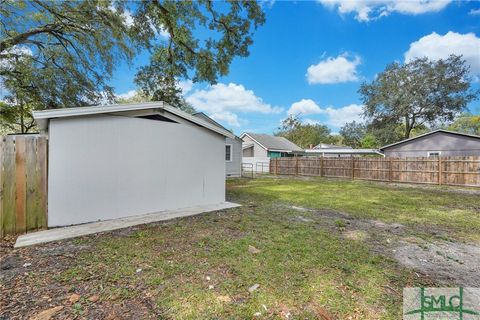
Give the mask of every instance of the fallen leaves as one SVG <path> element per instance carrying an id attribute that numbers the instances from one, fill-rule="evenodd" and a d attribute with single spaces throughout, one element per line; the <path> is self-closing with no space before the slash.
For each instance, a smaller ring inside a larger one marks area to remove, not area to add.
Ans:
<path id="1" fill-rule="evenodd" d="M 48 320 L 50 319 L 56 314 L 64 308 L 63 306 L 58 306 L 42 311 L 34 316 L 29 319 L 31 320 Z"/>

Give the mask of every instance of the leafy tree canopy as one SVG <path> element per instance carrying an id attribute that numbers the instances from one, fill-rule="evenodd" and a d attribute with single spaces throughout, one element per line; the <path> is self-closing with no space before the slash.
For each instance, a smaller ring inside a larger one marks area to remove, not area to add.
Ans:
<path id="1" fill-rule="evenodd" d="M 367 128 L 364 124 L 354 121 L 345 124 L 341 129 L 339 133 L 343 138 L 344 144 L 353 148 L 359 148 L 362 144 L 362 140 L 366 134 Z"/>
<path id="2" fill-rule="evenodd" d="M 466 108 L 467 104 L 478 97 L 478 93 L 471 90 L 468 76 L 469 68 L 461 56 L 452 55 L 448 58 L 432 61 L 425 58 L 418 58 L 403 65 L 396 63 L 391 64 L 370 83 L 363 83 L 359 90 L 365 107 L 364 114 L 372 127 L 392 133 L 391 129 L 403 125 L 402 138 L 409 138 L 415 128 L 419 128 L 426 125 L 436 126 L 440 123 L 451 121 Z M 385 141 L 390 139 L 380 139 Z"/>
<path id="3" fill-rule="evenodd" d="M 319 124 L 304 124 L 299 117 L 294 115 L 292 115 L 283 120 L 275 135 L 284 137 L 303 148 L 308 148 L 312 145 L 314 146 L 320 143 L 340 143 L 338 136 L 331 135 L 331 131 L 327 126 Z"/>
<path id="4" fill-rule="evenodd" d="M 176 84 L 179 79 L 186 78 L 214 83 L 220 76 L 227 75 L 231 61 L 237 56 L 248 57 L 248 48 L 252 42 L 252 32 L 266 20 L 259 4 L 251 1 L 215 2 L 203 0 L 199 1 L 166 1 L 155 0 L 136 2 L 120 0 L 49 1 L 35 0 L 3 0 L 0 4 L 0 82 L 3 92 L 8 92 L 8 105 L 21 109 L 17 114 L 34 109 L 73 107 L 110 102 L 114 102 L 113 88 L 107 85 L 116 65 L 122 61 L 131 62 L 137 52 L 146 48 L 151 55 L 150 63 L 139 70 L 135 80 L 149 100 L 162 100 L 186 110 L 190 109 L 181 97 L 181 92 Z M 22 131 L 29 130 L 23 126 Z"/>
<path id="5" fill-rule="evenodd" d="M 467 134 L 480 135 L 480 115 L 474 115 L 467 113 L 460 115 L 452 124 L 451 124 L 446 128 L 449 130 L 465 133 Z"/>

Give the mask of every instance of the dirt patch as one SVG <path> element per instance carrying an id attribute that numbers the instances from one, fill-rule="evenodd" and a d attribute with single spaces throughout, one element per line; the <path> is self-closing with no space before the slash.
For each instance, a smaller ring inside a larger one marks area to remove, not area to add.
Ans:
<path id="1" fill-rule="evenodd" d="M 322 229 L 327 228 L 349 240 L 362 241 L 371 248 L 372 252 L 394 258 L 401 264 L 437 281 L 459 286 L 480 287 L 480 244 L 468 244 L 452 241 L 436 240 L 435 238 L 447 238 L 447 232 L 428 226 L 419 226 L 411 227 L 396 223 L 391 224 L 374 220 L 358 219 L 341 212 L 326 210 L 318 210 L 293 206 L 285 206 L 290 209 L 309 214 L 308 217 L 298 216 L 294 220 L 304 222 L 309 218 L 309 223 L 316 224 Z"/>

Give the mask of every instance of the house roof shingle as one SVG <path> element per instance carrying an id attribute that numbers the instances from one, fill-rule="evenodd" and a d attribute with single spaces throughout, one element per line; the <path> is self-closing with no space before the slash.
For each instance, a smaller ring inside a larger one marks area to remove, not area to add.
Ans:
<path id="1" fill-rule="evenodd" d="M 274 136 L 266 134 L 245 133 L 240 137 L 247 135 L 258 143 L 260 144 L 268 150 L 289 151 L 299 151 L 304 150 L 298 146 L 294 143 L 283 137 Z"/>
<path id="2" fill-rule="evenodd" d="M 480 136 L 451 131 L 442 129 L 436 129 L 438 130 L 431 131 L 427 133 L 423 134 L 407 139 L 403 140 L 381 147 L 380 150 L 382 150 L 405 143 L 411 141 L 427 136 L 438 133 L 443 133 L 461 136 L 473 138 L 478 139 L 480 139 Z"/>

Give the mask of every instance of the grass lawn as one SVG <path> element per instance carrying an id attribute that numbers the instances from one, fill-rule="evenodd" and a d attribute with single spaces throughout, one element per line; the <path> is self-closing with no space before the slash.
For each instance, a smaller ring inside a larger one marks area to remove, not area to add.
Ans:
<path id="1" fill-rule="evenodd" d="M 431 226 L 457 240 L 472 241 L 479 240 L 480 222 L 478 194 L 457 193 L 444 190 L 392 186 L 354 181 L 317 179 L 297 180 L 264 178 L 252 180 L 229 180 L 227 196 L 229 200 L 243 204 L 240 208 L 135 228 L 94 237 L 87 237 L 71 241 L 70 245 L 82 248 L 72 259 L 63 261 L 55 272 L 47 271 L 47 267 L 32 271 L 28 276 L 18 275 L 14 282 L 22 286 L 36 288 L 23 295 L 13 289 L 7 294 L 16 296 L 20 301 L 42 296 L 49 285 L 62 302 L 75 292 L 82 297 L 59 312 L 63 315 L 92 316 L 102 318 L 115 310 L 123 310 L 123 314 L 117 314 L 118 318 L 145 317 L 164 319 L 379 319 L 401 319 L 402 288 L 407 286 L 439 284 L 435 278 L 424 276 L 399 264 L 396 260 L 373 250 L 362 238 L 345 237 L 345 230 L 349 228 L 342 219 L 334 218 L 330 224 L 312 210 L 299 211 L 291 205 L 314 209 L 340 211 L 358 219 L 363 218 L 405 224 L 411 234 L 431 235 L 421 226 Z M 39 297 L 35 308 L 47 308 Z M 99 296 L 98 301 L 92 302 L 87 299 L 92 296 Z M 38 248 L 26 248 L 32 252 L 39 252 Z"/>

